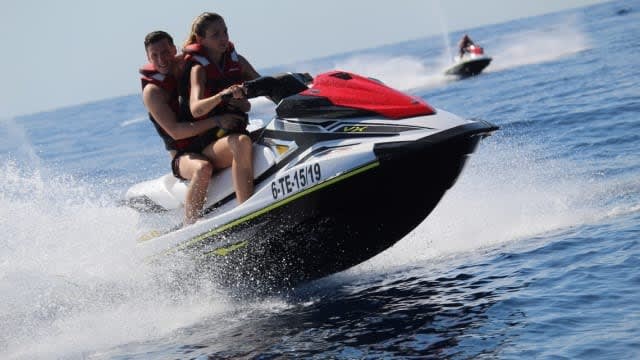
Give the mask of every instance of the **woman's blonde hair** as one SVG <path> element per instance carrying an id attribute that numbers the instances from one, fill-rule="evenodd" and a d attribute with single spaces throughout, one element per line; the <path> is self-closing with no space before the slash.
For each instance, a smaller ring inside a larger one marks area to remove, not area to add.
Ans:
<path id="1" fill-rule="evenodd" d="M 223 17 L 217 13 L 209 12 L 204 12 L 193 20 L 190 33 L 184 43 L 183 47 L 193 44 L 197 42 L 196 35 L 202 37 L 206 36 L 206 28 L 212 23 L 216 21 L 224 21 Z"/>

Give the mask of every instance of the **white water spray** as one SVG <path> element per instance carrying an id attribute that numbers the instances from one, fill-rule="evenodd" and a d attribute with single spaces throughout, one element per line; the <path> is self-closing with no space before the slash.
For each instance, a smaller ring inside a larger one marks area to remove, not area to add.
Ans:
<path id="1" fill-rule="evenodd" d="M 389 86 L 399 90 L 412 92 L 412 91 L 441 86 L 453 80 L 444 75 L 442 70 L 446 65 L 444 61 L 428 63 L 411 56 L 400 56 L 396 57 L 378 56 L 368 55 L 370 56 L 355 56 L 335 64 L 334 68 L 357 73 L 380 80 Z"/>
<path id="2" fill-rule="evenodd" d="M 446 20 L 446 16 L 444 12 L 440 1 L 433 1 L 432 5 L 435 15 L 436 13 L 440 24 L 443 40 L 445 47 L 446 60 L 449 61 L 454 58 L 451 52 L 451 46 L 449 38 L 449 34 L 448 25 Z"/>
<path id="3" fill-rule="evenodd" d="M 235 307 L 227 294 L 209 283 L 191 288 L 175 276 L 180 273 L 169 268 L 159 268 L 146 263 L 136 250 L 139 214 L 131 209 L 114 205 L 112 198 L 103 196 L 103 185 L 87 184 L 68 176 L 52 176 L 50 171 L 20 168 L 15 162 L 7 162 L 0 169 L 0 227 L 4 233 L 0 240 L 0 324 L 0 357 L 4 359 L 26 359 L 74 357 L 119 345 L 168 335 L 175 330 L 189 326 L 210 316 L 217 316 Z M 173 267 L 177 270 L 189 269 L 191 265 L 187 260 L 177 258 Z"/>
<path id="4" fill-rule="evenodd" d="M 576 18 L 568 18 L 566 22 L 542 29 L 529 30 L 509 35 L 502 39 L 491 51 L 494 58 L 492 64 L 487 68 L 487 72 L 494 72 L 525 65 L 534 64 L 550 61 L 586 50 L 590 47 L 590 41 L 583 33 L 576 24 Z"/>

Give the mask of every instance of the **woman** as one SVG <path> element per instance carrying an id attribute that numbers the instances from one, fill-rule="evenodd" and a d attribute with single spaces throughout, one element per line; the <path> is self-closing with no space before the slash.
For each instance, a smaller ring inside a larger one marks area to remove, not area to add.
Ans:
<path id="1" fill-rule="evenodd" d="M 240 113 L 245 116 L 245 121 L 222 122 L 220 128 L 216 130 L 213 141 L 203 150 L 203 154 L 209 159 L 216 171 L 231 166 L 234 186 L 238 202 L 242 203 L 253 194 L 253 160 L 252 143 L 250 137 L 242 132 L 246 124 L 246 114 L 250 109 L 250 103 L 246 98 L 241 84 L 245 81 L 257 78 L 259 75 L 247 60 L 236 53 L 233 45 L 229 40 L 226 24 L 219 14 L 205 12 L 194 19 L 189 36 L 185 42 L 183 51 L 186 55 L 187 67 L 189 74 L 187 90 L 189 110 L 195 119 L 219 114 Z"/>

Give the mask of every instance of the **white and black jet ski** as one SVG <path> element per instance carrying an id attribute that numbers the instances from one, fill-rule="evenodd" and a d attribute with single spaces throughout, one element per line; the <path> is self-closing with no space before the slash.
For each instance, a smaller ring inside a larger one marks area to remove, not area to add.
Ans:
<path id="1" fill-rule="evenodd" d="M 192 255 L 203 267 L 216 269 L 212 272 L 234 282 L 250 281 L 288 286 L 344 270 L 377 255 L 401 239 L 425 219 L 456 180 L 469 156 L 480 140 L 499 128 L 485 121 L 468 120 L 432 107 L 422 99 L 399 92 L 374 79 L 343 71 L 333 71 L 317 75 L 313 80 L 308 74 L 292 73 L 260 78 L 245 84 L 249 97 L 268 96 L 277 103 L 276 117 L 250 134 L 254 139 L 255 192 L 246 202 L 237 206 L 229 168 L 214 175 L 208 194 L 205 216 L 194 224 L 139 242 L 140 250 L 154 259 L 170 259 L 177 253 Z M 134 185 L 126 194 L 126 203 L 142 211 L 164 211 L 182 207 L 187 185 L 168 174 L 159 178 Z"/>
<path id="2" fill-rule="evenodd" d="M 492 58 L 484 54 L 483 48 L 477 45 L 470 45 L 465 50 L 462 57 L 458 56 L 454 57 L 454 63 L 444 71 L 446 75 L 452 75 L 462 77 L 466 77 L 476 75 L 480 73 L 489 65 L 492 60 Z"/>

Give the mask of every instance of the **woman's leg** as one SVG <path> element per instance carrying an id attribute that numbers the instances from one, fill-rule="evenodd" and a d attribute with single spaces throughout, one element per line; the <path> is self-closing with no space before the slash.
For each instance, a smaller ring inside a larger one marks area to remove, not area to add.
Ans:
<path id="1" fill-rule="evenodd" d="M 232 170 L 234 185 L 239 203 L 246 201 L 253 193 L 254 185 L 253 181 L 254 177 L 253 168 L 253 149 L 252 142 L 249 136 L 243 134 L 235 135 L 235 134 L 229 137 L 229 141 L 233 155 L 234 161 L 232 166 Z"/>
<path id="2" fill-rule="evenodd" d="M 211 146 L 207 146 L 203 152 L 211 161 L 215 169 L 223 169 L 231 166 L 234 187 L 236 192 L 236 197 L 239 203 L 241 203 L 248 199 L 253 193 L 253 149 L 251 140 L 249 136 L 242 134 L 232 134 L 218 140 Z"/>

